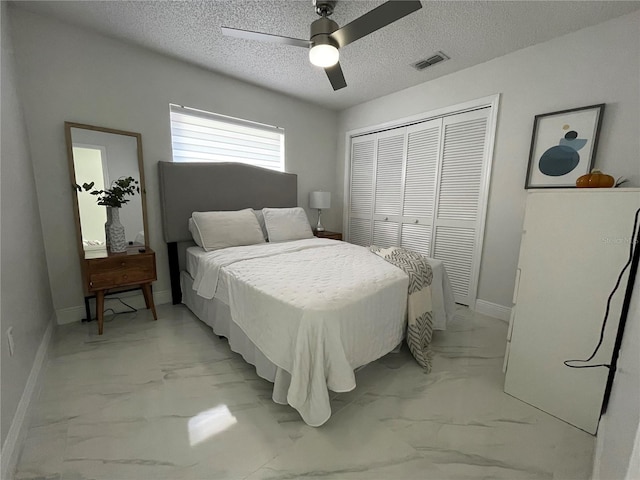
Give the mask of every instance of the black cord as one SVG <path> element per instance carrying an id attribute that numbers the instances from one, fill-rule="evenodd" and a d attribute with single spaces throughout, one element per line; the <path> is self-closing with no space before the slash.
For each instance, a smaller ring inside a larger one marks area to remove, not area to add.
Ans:
<path id="1" fill-rule="evenodd" d="M 130 312 L 137 312 L 137 309 L 131 306 L 125 302 L 119 297 L 114 297 L 116 298 L 112 298 L 108 299 L 111 300 L 111 299 L 120 301 L 121 303 L 130 309 Z M 128 312 L 116 312 L 119 313 L 130 313 Z"/>
<path id="2" fill-rule="evenodd" d="M 587 359 L 583 360 L 574 359 L 572 360 L 566 360 L 563 362 L 567 367 L 574 368 L 589 368 L 604 367 L 609 368 L 612 366 L 608 364 L 580 365 L 570 365 L 569 363 L 574 362 L 585 363 L 591 361 L 595 356 L 603 343 L 606 325 L 610 311 L 611 302 L 613 297 L 620 285 L 623 275 L 632 263 L 634 250 L 637 246 L 633 244 L 636 242 L 636 234 L 638 226 L 638 220 L 640 213 L 640 208 L 635 213 L 632 235 L 630 238 L 629 256 L 627 261 L 620 273 L 614 288 L 610 294 L 607 301 L 605 313 L 600 333 L 600 338 L 592 354 Z"/>
<path id="3" fill-rule="evenodd" d="M 112 312 L 112 317 L 107 320 L 105 318 L 105 321 L 110 321 L 114 320 L 117 315 L 129 313 L 136 313 L 137 311 L 138 310 L 125 302 L 119 297 L 111 297 L 104 300 L 117 300 L 124 305 L 130 309 L 130 310 L 125 311 L 117 312 L 112 308 L 108 308 L 104 310 L 105 315 L 108 311 Z"/>

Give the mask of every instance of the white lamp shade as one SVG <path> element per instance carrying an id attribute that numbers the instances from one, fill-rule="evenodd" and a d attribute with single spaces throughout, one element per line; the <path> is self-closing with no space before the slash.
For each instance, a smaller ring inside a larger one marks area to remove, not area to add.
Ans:
<path id="1" fill-rule="evenodd" d="M 316 191 L 310 193 L 309 202 L 309 207 L 315 209 L 326 209 L 330 208 L 331 196 L 330 192 Z"/>

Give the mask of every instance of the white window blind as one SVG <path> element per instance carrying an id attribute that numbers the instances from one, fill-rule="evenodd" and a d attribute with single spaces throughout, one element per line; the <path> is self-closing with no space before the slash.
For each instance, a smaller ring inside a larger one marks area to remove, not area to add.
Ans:
<path id="1" fill-rule="evenodd" d="M 175 105 L 170 105 L 170 112 L 173 158 L 173 162 L 237 162 L 280 171 L 284 171 L 284 130 L 281 128 Z"/>

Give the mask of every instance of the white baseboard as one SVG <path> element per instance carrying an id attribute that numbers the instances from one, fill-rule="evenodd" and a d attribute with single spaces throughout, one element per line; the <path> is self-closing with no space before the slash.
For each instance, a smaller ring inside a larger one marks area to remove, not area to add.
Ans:
<path id="1" fill-rule="evenodd" d="M 58 325 L 73 323 L 82 320 L 85 316 L 85 310 L 84 306 L 78 306 L 76 307 L 72 307 L 61 309 L 56 309 L 56 320 Z"/>
<path id="2" fill-rule="evenodd" d="M 163 291 L 158 291 L 153 293 L 154 301 L 155 305 L 171 304 L 172 302 L 172 295 L 171 290 L 165 290 Z"/>
<path id="3" fill-rule="evenodd" d="M 482 314 L 508 322 L 510 318 L 511 314 L 511 308 L 505 306 L 482 300 L 476 299 L 475 306 L 474 310 Z"/>
<path id="4" fill-rule="evenodd" d="M 122 298 L 129 304 L 136 309 L 142 309 L 146 308 L 143 295 L 140 291 L 134 292 L 127 292 L 117 295 L 105 297 L 105 302 L 106 308 L 113 308 L 118 312 L 118 303 L 123 309 L 127 308 L 114 299 L 118 296 Z M 86 315 L 85 306 L 78 306 L 61 309 L 56 309 L 57 324 L 62 325 L 81 321 Z M 154 302 L 156 306 L 173 302 L 170 289 L 163 291 L 153 291 Z M 91 304 L 92 312 L 95 312 L 95 300 L 91 300 Z"/>
<path id="5" fill-rule="evenodd" d="M 25 421 L 27 418 L 31 403 L 35 393 L 37 392 L 43 367 L 46 362 L 54 326 L 54 319 L 52 315 L 37 352 L 28 378 L 23 393 L 19 402 L 12 422 L 2 448 L 0 475 L 0 479 L 11 479 L 16 466 L 20 452 L 20 448 L 18 448 L 22 443 L 26 433 L 28 425 Z"/>

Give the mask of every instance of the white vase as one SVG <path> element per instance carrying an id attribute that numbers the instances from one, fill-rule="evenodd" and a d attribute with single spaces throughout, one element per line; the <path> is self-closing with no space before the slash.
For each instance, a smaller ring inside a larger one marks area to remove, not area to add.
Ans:
<path id="1" fill-rule="evenodd" d="M 127 245 L 124 226 L 120 223 L 119 216 L 119 208 L 111 208 L 111 223 L 108 228 L 109 232 L 110 251 L 116 253 L 121 252 L 125 252 L 127 248 Z"/>
<path id="2" fill-rule="evenodd" d="M 105 244 L 106 248 L 110 248 L 110 235 L 109 228 L 112 222 L 112 207 L 106 207 L 106 213 L 107 221 L 106 221 L 104 226 L 105 230 Z"/>

